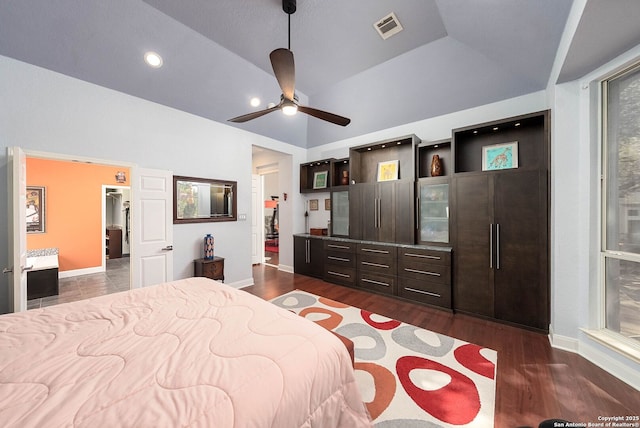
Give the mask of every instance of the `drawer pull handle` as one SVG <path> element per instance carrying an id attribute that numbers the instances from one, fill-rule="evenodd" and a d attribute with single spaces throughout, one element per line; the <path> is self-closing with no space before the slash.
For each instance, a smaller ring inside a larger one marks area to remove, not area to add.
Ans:
<path id="1" fill-rule="evenodd" d="M 436 272 L 432 272 L 417 270 L 416 269 L 404 268 L 405 271 L 409 272 L 422 274 L 434 276 L 441 276 L 441 274 Z"/>
<path id="2" fill-rule="evenodd" d="M 366 279 L 364 278 L 363 277 L 362 282 L 365 282 L 370 283 L 387 287 L 390 287 L 390 284 L 378 281 Z"/>
<path id="3" fill-rule="evenodd" d="M 328 259 L 331 260 L 339 261 L 344 262 L 350 262 L 351 260 L 347 258 L 344 258 L 332 256 L 327 256 Z"/>
<path id="4" fill-rule="evenodd" d="M 440 294 L 424 291 L 409 287 L 407 287 L 403 288 L 408 291 L 414 292 L 427 295 L 434 297 L 440 298 L 441 296 Z"/>
<path id="5" fill-rule="evenodd" d="M 363 248 L 362 251 L 365 252 L 377 253 L 384 254 L 389 254 L 389 251 L 385 250 L 381 250 L 373 249 Z"/>
<path id="6" fill-rule="evenodd" d="M 329 248 L 346 249 L 351 249 L 351 247 L 349 246 L 341 245 L 329 244 L 327 245 Z"/>
<path id="7" fill-rule="evenodd" d="M 391 266 L 382 264 L 375 263 L 363 261 L 360 263 L 363 265 L 377 267 L 384 268 L 388 268 Z"/>
<path id="8" fill-rule="evenodd" d="M 405 253 L 404 255 L 408 257 L 426 258 L 429 259 L 437 260 L 441 260 L 441 257 L 439 256 L 424 255 L 420 254 L 410 253 Z"/>
<path id="9" fill-rule="evenodd" d="M 350 278 L 350 275 L 340 273 L 332 271 L 327 271 L 327 273 L 333 275 L 342 277 L 346 278 Z"/>

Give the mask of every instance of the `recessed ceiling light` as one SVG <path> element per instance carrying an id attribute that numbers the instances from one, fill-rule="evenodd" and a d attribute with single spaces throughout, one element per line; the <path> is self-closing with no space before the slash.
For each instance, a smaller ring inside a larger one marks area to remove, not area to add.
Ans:
<path id="1" fill-rule="evenodd" d="M 254 107 L 258 107 L 261 103 L 261 100 L 259 98 L 255 97 L 252 97 L 250 101 L 250 105 Z"/>
<path id="2" fill-rule="evenodd" d="M 150 66 L 154 68 L 159 68 L 162 66 L 163 62 L 162 57 L 158 54 L 154 52 L 150 51 L 150 52 L 145 53 L 144 58 L 145 62 Z"/>

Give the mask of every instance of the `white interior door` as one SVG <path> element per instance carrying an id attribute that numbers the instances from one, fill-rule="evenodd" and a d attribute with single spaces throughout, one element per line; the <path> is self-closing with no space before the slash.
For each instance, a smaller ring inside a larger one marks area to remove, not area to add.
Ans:
<path id="1" fill-rule="evenodd" d="M 254 174 L 252 176 L 252 264 L 263 263 L 264 255 L 263 223 L 262 190 L 262 176 Z"/>
<path id="2" fill-rule="evenodd" d="M 26 310 L 27 302 L 27 270 L 30 268 L 26 266 L 26 156 L 20 147 L 7 147 L 8 169 L 8 219 L 8 243 L 9 263 L 13 265 L 5 268 L 3 272 L 11 276 L 8 289 L 9 293 L 9 312 L 17 312 Z"/>
<path id="3" fill-rule="evenodd" d="M 173 261 L 172 248 L 173 230 L 172 215 L 173 211 L 172 198 L 172 171 L 146 169 L 135 167 L 132 170 L 132 201 L 131 214 L 132 218 L 131 239 L 131 270 L 132 288 L 138 288 L 161 283 L 173 280 Z"/>

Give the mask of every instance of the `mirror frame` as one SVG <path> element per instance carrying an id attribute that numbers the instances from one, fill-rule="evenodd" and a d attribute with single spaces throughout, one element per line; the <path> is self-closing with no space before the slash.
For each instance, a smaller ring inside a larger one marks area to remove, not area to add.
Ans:
<path id="1" fill-rule="evenodd" d="M 232 181 L 200 178 L 185 176 L 177 176 L 173 175 L 173 224 L 190 223 L 218 222 L 229 221 L 237 221 L 237 181 Z M 218 217 L 184 218 L 178 218 L 177 211 L 177 185 L 178 181 L 184 181 L 198 183 L 203 183 L 221 186 L 231 186 L 233 196 L 232 201 L 232 215 Z"/>

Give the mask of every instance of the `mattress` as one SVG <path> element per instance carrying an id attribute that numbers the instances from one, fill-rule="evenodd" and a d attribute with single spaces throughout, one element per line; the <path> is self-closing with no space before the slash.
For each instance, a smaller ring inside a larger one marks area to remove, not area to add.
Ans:
<path id="1" fill-rule="evenodd" d="M 356 384 L 349 354 L 339 339 L 318 325 L 250 294 L 206 278 L 190 278 L 159 285 L 36 310 L 0 316 L 0 420 L 5 427 L 83 426 L 98 427 L 134 426 L 139 427 L 349 427 L 372 426 Z"/>

